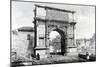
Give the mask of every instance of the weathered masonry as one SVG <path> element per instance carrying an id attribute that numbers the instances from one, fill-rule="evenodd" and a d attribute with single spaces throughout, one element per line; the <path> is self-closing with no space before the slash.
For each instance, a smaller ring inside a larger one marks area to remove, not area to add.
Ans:
<path id="1" fill-rule="evenodd" d="M 51 7 L 45 6 L 35 5 L 34 16 L 35 14 L 34 18 L 34 22 L 35 36 L 34 51 L 35 54 L 39 53 L 41 58 L 46 56 L 46 54 L 49 54 L 49 47 L 50 49 L 49 44 L 49 35 L 51 31 L 57 31 L 61 36 L 61 54 L 64 55 L 68 55 L 66 54 L 74 51 L 75 51 L 74 36 L 74 31 L 76 22 L 74 22 L 74 15 L 75 11 L 65 10 Z"/>

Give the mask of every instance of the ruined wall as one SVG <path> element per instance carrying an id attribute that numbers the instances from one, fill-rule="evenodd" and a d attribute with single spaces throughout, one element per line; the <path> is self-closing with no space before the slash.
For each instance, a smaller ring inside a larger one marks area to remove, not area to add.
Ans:
<path id="1" fill-rule="evenodd" d="M 29 42 L 27 39 L 27 35 L 29 34 L 34 37 L 34 33 L 32 32 L 17 32 L 17 34 L 13 34 L 12 32 L 12 47 L 11 45 L 12 51 L 10 52 L 16 52 L 17 53 L 17 57 L 24 57 L 28 58 L 29 50 L 28 52 Z M 34 40 L 32 41 L 34 42 Z M 32 44 L 34 45 L 34 43 Z"/>

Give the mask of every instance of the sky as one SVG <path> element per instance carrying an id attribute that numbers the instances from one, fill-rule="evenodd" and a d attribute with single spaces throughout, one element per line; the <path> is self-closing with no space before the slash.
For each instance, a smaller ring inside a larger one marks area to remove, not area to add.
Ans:
<path id="1" fill-rule="evenodd" d="M 57 37 L 55 36 L 60 36 L 60 35 L 57 31 L 53 31 L 49 34 L 51 35 L 49 36 L 51 41 L 55 38 Z"/>
<path id="2" fill-rule="evenodd" d="M 60 4 L 54 4 L 40 3 L 36 3 L 36 4 L 48 6 L 62 9 L 76 11 L 75 16 L 75 20 L 77 23 L 75 27 L 76 27 L 75 32 L 75 37 L 76 39 L 81 38 L 91 38 L 95 32 L 95 7 L 91 6 L 84 6 L 74 5 Z M 34 27 L 34 24 L 32 22 L 34 19 L 34 11 L 33 13 L 34 7 L 34 2 L 19 2 L 13 1 L 12 4 L 12 8 L 11 6 L 12 10 L 12 29 L 17 29 L 17 28 L 25 26 L 29 26 Z"/>

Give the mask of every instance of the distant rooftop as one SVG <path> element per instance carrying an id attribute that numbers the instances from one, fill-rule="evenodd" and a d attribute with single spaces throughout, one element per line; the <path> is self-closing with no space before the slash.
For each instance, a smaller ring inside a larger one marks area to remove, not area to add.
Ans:
<path id="1" fill-rule="evenodd" d="M 22 27 L 18 28 L 18 31 L 27 32 L 34 32 L 34 27 Z"/>

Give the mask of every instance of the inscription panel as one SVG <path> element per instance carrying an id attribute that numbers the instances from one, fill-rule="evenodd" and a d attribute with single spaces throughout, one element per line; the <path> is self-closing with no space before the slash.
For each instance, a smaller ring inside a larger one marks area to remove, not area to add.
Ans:
<path id="1" fill-rule="evenodd" d="M 46 10 L 46 19 L 53 20 L 59 20 L 64 21 L 68 21 L 68 13 L 67 12 L 63 12 L 55 10 Z"/>

